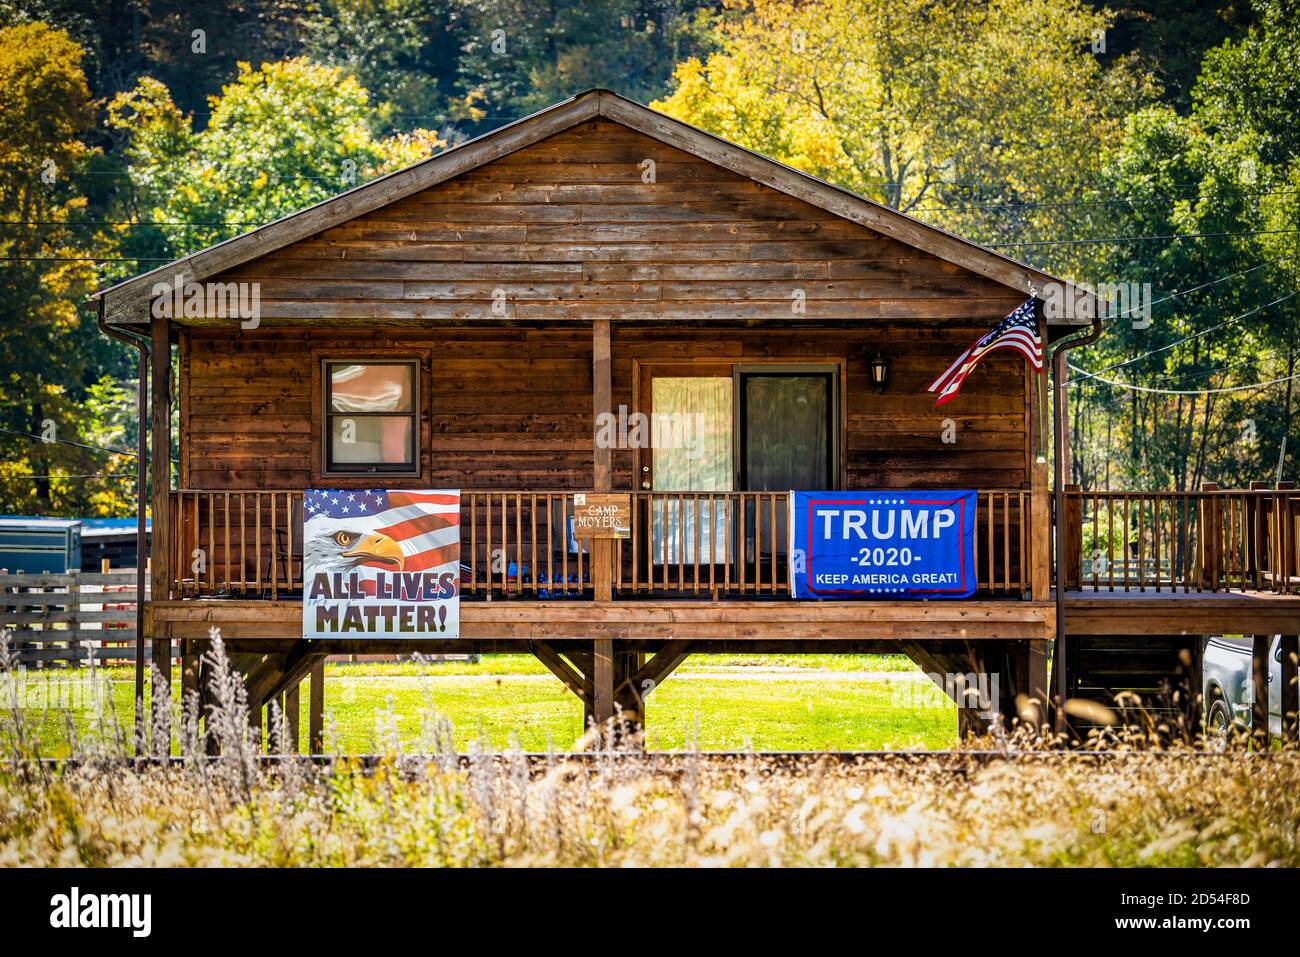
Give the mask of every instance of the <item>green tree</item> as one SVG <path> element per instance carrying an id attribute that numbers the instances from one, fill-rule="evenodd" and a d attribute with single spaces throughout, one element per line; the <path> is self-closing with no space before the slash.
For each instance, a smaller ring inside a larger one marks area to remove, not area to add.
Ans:
<path id="1" fill-rule="evenodd" d="M 1177 236 L 1175 240 L 1099 246 L 1095 274 L 1151 283 L 1157 299 L 1186 288 L 1204 287 L 1156 305 L 1150 326 L 1124 319 L 1109 323 L 1107 335 L 1081 361 L 1093 370 L 1122 361 L 1125 365 L 1106 376 L 1121 385 L 1089 380 L 1078 387 L 1083 401 L 1075 406 L 1076 481 L 1117 486 L 1189 489 L 1208 479 L 1230 487 L 1275 477 L 1285 437 L 1288 453 L 1282 474 L 1293 477 L 1298 445 L 1296 376 L 1300 374 L 1300 295 L 1300 238 L 1300 165 L 1297 161 L 1296 107 L 1300 104 L 1300 21 L 1290 4 L 1263 3 L 1259 21 L 1241 40 L 1228 42 L 1207 54 L 1186 118 L 1165 107 L 1140 112 L 1129 119 L 1121 142 L 1110 152 L 1098 196 L 1126 198 L 1113 206 L 1105 230 L 1116 236 Z M 1276 380 L 1275 384 L 1252 390 L 1243 387 Z"/>
<path id="2" fill-rule="evenodd" d="M 389 118 L 397 128 L 424 127 L 451 133 L 454 125 L 462 121 L 477 122 L 483 114 L 475 105 L 477 94 L 459 95 L 456 88 L 457 69 L 465 26 L 460 0 L 324 0 L 305 18 L 305 54 L 314 61 L 341 68 L 358 79 L 379 102 L 390 106 Z"/>
<path id="3" fill-rule="evenodd" d="M 86 201 L 78 187 L 79 175 L 93 155 L 83 140 L 95 117 L 82 67 L 83 51 L 67 34 L 37 22 L 0 29 L 0 266 L 0 428 L 0 510 L 53 514 L 88 509 L 95 491 L 114 488 L 113 479 L 89 480 L 82 477 L 115 471 L 123 462 L 72 445 L 84 438 L 89 423 L 83 401 L 97 332 L 80 307 L 96 282 L 86 246 L 84 232 L 73 227 Z"/>
<path id="4" fill-rule="evenodd" d="M 254 67 L 240 63 L 237 78 L 210 100 L 210 122 L 201 130 L 175 106 L 163 84 L 146 77 L 131 92 L 118 95 L 109 105 L 108 124 L 127 134 L 123 154 L 128 162 L 133 193 L 123 201 L 128 215 L 143 221 L 164 224 L 156 227 L 162 254 L 169 258 L 200 248 L 307 206 L 385 172 L 425 158 L 444 145 L 436 135 L 422 129 L 385 138 L 375 136 L 374 126 L 383 122 L 364 87 L 342 71 L 300 58 Z"/>
<path id="5" fill-rule="evenodd" d="M 1124 114 L 1154 96 L 1155 84 L 1131 59 L 1117 58 L 1106 68 L 1090 51 L 1091 36 L 1106 27 L 1108 18 L 1077 3 L 1054 0 L 999 0 L 983 6 L 954 0 L 885 0 L 867 5 L 858 0 L 730 0 L 713 33 L 717 51 L 678 66 L 673 94 L 653 105 L 677 117 L 893 207 L 936 221 L 978 241 L 1031 240 L 1052 231 L 1061 218 L 1055 209 L 1026 207 L 1019 216 L 996 218 L 984 214 L 984 205 L 1078 196 L 1098 170 L 1097 144 L 1117 135 Z"/>
<path id="6" fill-rule="evenodd" d="M 558 0 L 461 0 L 464 43 L 458 70 L 461 94 L 481 99 L 488 113 L 484 125 L 490 129 L 592 87 L 607 88 L 644 102 L 662 93 L 674 64 L 695 50 L 694 16 L 699 3 L 688 0 L 591 0 L 585 3 L 569 3 Z"/>

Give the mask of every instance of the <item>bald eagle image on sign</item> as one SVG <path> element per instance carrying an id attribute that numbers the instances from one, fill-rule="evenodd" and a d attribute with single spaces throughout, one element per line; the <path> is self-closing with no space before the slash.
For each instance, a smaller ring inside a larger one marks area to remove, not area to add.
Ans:
<path id="1" fill-rule="evenodd" d="M 460 490 L 312 490 L 304 493 L 304 638 L 415 638 L 448 639 L 459 637 Z"/>

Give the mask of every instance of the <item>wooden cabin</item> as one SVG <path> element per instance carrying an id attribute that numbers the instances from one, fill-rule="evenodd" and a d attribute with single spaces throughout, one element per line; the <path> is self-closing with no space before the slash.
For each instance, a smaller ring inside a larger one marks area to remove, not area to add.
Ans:
<path id="1" fill-rule="evenodd" d="M 263 704 L 295 688 L 330 653 L 531 651 L 580 699 L 589 718 L 646 714 L 642 691 L 662 681 L 691 651 L 903 651 L 933 673 L 998 672 L 1008 716 L 1018 695 L 1046 701 L 1048 648 L 1056 638 L 1045 379 L 1014 353 L 995 353 L 976 369 L 957 398 L 938 410 L 926 387 L 964 348 L 1056 278 L 612 94 L 595 90 L 307 209 L 97 294 L 105 326 L 147 334 L 151 343 L 153 447 L 169 448 L 173 407 L 179 412 L 179 469 L 153 468 L 151 590 L 145 625 L 156 652 L 180 640 L 190 687 L 213 625 L 244 664 L 252 700 Z M 1225 631 L 1296 632 L 1296 495 L 1263 488 L 1230 493 L 1066 494 L 1067 630 L 1104 642 Z M 429 649 L 429 639 L 306 641 L 302 637 L 304 489 L 461 489 L 461 637 Z M 961 600 L 792 600 L 787 573 L 787 489 L 978 489 L 975 595 Z M 691 452 L 595 440 L 603 412 L 615 420 L 690 412 L 704 425 Z M 574 543 L 568 533 L 574 493 L 627 493 L 631 527 L 628 539 Z M 159 310 L 160 290 L 185 284 L 256 284 L 261 312 L 253 322 L 207 304 Z M 336 393 L 345 377 L 364 405 L 361 442 L 338 442 Z M 1088 320 L 1047 322 L 1039 313 L 1044 344 L 1088 327 Z M 1109 562 L 1080 550 L 1104 540 Z"/>

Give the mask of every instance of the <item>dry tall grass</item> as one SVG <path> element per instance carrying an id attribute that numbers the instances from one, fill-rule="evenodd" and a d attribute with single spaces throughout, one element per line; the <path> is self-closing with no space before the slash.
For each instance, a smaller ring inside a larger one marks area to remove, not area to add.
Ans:
<path id="1" fill-rule="evenodd" d="M 204 730 L 196 719 L 197 701 L 188 701 L 177 716 L 159 714 L 146 734 L 145 749 L 161 755 L 179 739 L 179 761 L 144 763 L 130 757 L 131 734 L 106 713 L 90 734 L 72 730 L 73 760 L 56 764 L 39 760 L 40 744 L 9 680 L 0 720 L 0 865 L 296 866 L 667 865 L 1293 865 L 1300 863 L 1300 755 L 1136 749 L 1107 754 L 1061 755 L 1019 733 L 985 742 L 1003 753 L 992 761 L 972 754 L 943 757 L 791 762 L 757 755 L 724 760 L 689 754 L 668 756 L 609 750 L 584 759 L 556 756 L 540 762 L 517 751 L 455 753 L 448 727 L 431 709 L 424 717 L 422 755 L 403 754 L 393 735 L 378 761 L 365 765 L 344 756 L 323 764 L 287 756 L 270 763 L 260 757 L 249 734 L 242 681 L 230 668 L 218 638 L 211 653 L 213 704 Z M 205 755 L 210 741 L 221 751 L 214 759 Z"/>

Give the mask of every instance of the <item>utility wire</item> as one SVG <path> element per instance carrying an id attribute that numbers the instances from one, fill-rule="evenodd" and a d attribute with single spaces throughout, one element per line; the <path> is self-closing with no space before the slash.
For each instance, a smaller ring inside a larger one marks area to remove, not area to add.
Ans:
<path id="1" fill-rule="evenodd" d="M 1159 241 L 1286 233 L 1298 233 L 1300 229 L 1281 230 L 1255 230 L 1227 233 L 1194 234 L 1126 237 L 1105 239 L 1051 240 L 1023 242 L 990 243 L 980 244 L 990 248 L 1007 247 L 1090 244 L 1095 243 L 1120 243 L 1144 241 Z M 176 260 L 157 257 L 43 257 L 3 256 L 0 261 L 63 262 L 172 262 Z"/>
<path id="2" fill-rule="evenodd" d="M 947 204 L 913 207 L 908 213 L 926 211 L 958 211 L 1033 208 L 1050 208 L 1124 205 L 1131 206 L 1155 206 L 1177 197 L 1166 194 L 1149 198 L 1127 198 L 1041 202 L 1023 202 L 976 204 Z M 1290 195 L 1300 193 L 1300 190 L 1267 190 L 1241 194 L 1248 196 Z"/>
<path id="3" fill-rule="evenodd" d="M 96 451 L 125 455 L 138 458 L 138 453 L 131 451 L 55 439 L 47 439 L 38 435 L 4 428 L 0 427 L 0 431 L 11 435 L 27 437 L 48 444 L 61 444 Z M 171 458 L 172 464 L 179 464 L 179 459 Z"/>
<path id="4" fill-rule="evenodd" d="M 138 457 L 136 452 L 57 439 L 49 439 L 38 435 L 4 428 L 0 428 L 0 432 L 17 436 L 21 436 L 37 440 L 47 444 L 61 444 L 96 451 Z"/>
<path id="5" fill-rule="evenodd" d="M 1094 373 L 1087 377 L 1097 379 L 1102 383 L 1132 391 L 1171 395 L 1196 396 L 1230 393 L 1258 389 L 1277 384 L 1296 380 L 1300 380 L 1300 374 L 1284 377 L 1247 385 L 1203 390 L 1174 390 L 1143 386 L 1106 378 Z M 1077 368 L 1071 363 L 1070 368 L 1080 371 L 1084 371 Z"/>
<path id="6" fill-rule="evenodd" d="M 1101 375 L 1102 373 L 1127 366 L 1144 358 L 1161 353 L 1243 320 L 1277 304 L 1290 299 L 1300 294 L 1300 290 L 1293 291 L 1270 302 L 1254 308 L 1247 312 L 1161 347 L 1092 372 L 1083 371 L 1087 373 L 1077 379 L 1069 380 L 1068 385 L 1080 383 Z"/>
<path id="7" fill-rule="evenodd" d="M 48 480 L 77 479 L 134 479 L 138 476 L 133 473 L 88 473 L 84 474 L 50 474 L 46 475 L 30 474 L 0 475 L 0 482 L 13 479 Z"/>
<path id="8" fill-rule="evenodd" d="M 1049 240 L 983 243 L 987 247 L 1026 247 L 1097 244 L 1119 244 L 1144 241 L 1173 241 L 1258 235 L 1285 234 L 1300 232 L 1300 229 L 1280 229 L 1276 230 L 1253 230 L 1187 234 L 1073 239 L 1069 240 Z"/>

